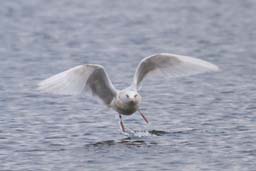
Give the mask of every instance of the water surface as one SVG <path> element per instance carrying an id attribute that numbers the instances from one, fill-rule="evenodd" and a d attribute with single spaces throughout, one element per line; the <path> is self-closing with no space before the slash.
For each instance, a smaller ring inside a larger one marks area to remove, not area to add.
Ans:
<path id="1" fill-rule="evenodd" d="M 21 171 L 72 170 L 91 171 L 106 170 L 104 171 L 123 170 L 131 171 L 138 170 L 233 170 L 254 171 L 256 166 L 256 104 L 256 47 L 256 2 L 252 0 L 233 0 L 221 1 L 217 0 L 181 1 L 177 0 L 137 1 L 108 1 L 98 0 L 90 1 L 76 0 L 72 1 L 28 0 L 24 1 L 16 0 L 11 1 L 3 0 L 0 7 L 0 135 L 0 170 Z M 41 80 L 71 67 L 85 63 L 95 63 L 103 65 L 117 88 L 124 88 L 130 84 L 136 66 L 143 57 L 160 52 L 168 52 L 198 57 L 216 64 L 221 68 L 221 72 L 171 80 L 153 79 L 145 81 L 141 92 L 143 99 L 142 109 L 152 124 L 146 126 L 138 114 L 125 118 L 125 125 L 136 132 L 131 136 L 123 135 L 119 129 L 117 113 L 103 106 L 94 99 L 86 96 L 77 97 L 48 95 L 36 91 L 36 84 Z"/>

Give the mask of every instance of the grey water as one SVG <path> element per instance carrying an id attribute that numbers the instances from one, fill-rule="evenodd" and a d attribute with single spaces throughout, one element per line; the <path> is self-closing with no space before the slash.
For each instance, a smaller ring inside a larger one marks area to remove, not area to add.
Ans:
<path id="1" fill-rule="evenodd" d="M 256 27 L 256 0 L 200 0 L 196 1 L 184 0 L 115 1 L 93 0 L 94 1 L 76 0 L 72 1 L 66 0 L 55 1 L 47 0 L 2 0 L 0 7 L 0 171 L 44 171 L 55 170 L 96 171 L 100 170 L 111 171 L 117 170 L 134 171 L 177 170 L 181 171 L 194 170 L 222 170 L 253 171 L 256 167 Z M 83 95 L 78 97 L 49 95 L 37 91 L 36 86 L 39 81 L 71 67 L 85 63 L 94 63 L 103 65 L 115 86 L 120 89 L 130 85 L 137 64 L 143 57 L 160 52 L 166 52 L 197 57 L 220 66 L 221 72 L 203 74 L 190 77 L 167 80 L 155 78 L 145 80 L 140 93 L 143 97 L 142 110 L 151 122 L 147 126 L 138 113 L 124 119 L 125 126 L 134 131 L 132 135 L 122 134 L 119 128 L 117 114 L 89 96 Z"/>

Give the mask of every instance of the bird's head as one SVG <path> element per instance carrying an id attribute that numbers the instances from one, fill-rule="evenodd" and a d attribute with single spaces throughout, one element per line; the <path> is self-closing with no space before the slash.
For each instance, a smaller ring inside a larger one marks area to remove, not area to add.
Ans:
<path id="1" fill-rule="evenodd" d="M 136 105 L 140 103 L 141 99 L 141 97 L 139 93 L 135 91 L 126 91 L 128 90 L 120 92 L 119 97 L 122 101 L 123 102 L 127 104 L 136 104 Z"/>

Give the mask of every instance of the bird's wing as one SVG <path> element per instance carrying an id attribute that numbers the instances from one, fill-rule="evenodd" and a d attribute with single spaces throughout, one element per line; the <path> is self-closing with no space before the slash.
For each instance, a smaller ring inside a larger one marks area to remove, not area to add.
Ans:
<path id="1" fill-rule="evenodd" d="M 132 86 L 133 88 L 140 89 L 140 86 L 143 79 L 147 76 L 160 73 L 167 77 L 178 77 L 185 76 L 202 73 L 212 71 L 217 71 L 219 70 L 217 66 L 203 60 L 190 57 L 166 53 L 161 53 L 144 58 L 139 64 L 136 70 L 133 81 Z"/>
<path id="2" fill-rule="evenodd" d="M 116 90 L 112 84 L 111 81 L 108 76 L 104 69 L 101 65 L 87 64 L 83 65 L 80 65 L 55 75 L 39 83 L 38 88 L 39 90 L 50 93 L 56 94 L 77 95 L 89 90 L 92 94 L 97 96 L 107 105 L 109 105 L 116 94 Z"/>

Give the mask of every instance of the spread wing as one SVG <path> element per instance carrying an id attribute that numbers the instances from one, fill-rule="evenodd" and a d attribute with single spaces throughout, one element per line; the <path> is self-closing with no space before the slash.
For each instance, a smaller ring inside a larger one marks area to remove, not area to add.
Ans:
<path id="1" fill-rule="evenodd" d="M 175 54 L 161 53 L 144 58 L 139 64 L 136 70 L 133 81 L 132 86 L 133 88 L 140 89 L 141 83 L 145 77 L 147 77 L 154 74 L 163 74 L 164 76 L 172 78 L 173 77 L 178 77 L 191 75 L 212 71 L 217 71 L 219 70 L 217 66 L 203 60 L 186 56 L 176 55 Z"/>
<path id="2" fill-rule="evenodd" d="M 87 64 L 83 65 L 80 65 L 55 75 L 39 83 L 38 88 L 39 90 L 50 93 L 57 94 L 76 95 L 80 94 L 89 90 L 92 94 L 93 95 L 97 96 L 107 105 L 109 105 L 116 94 L 116 90 L 112 84 L 110 79 L 109 79 L 107 74 L 104 69 L 101 65 Z"/>

